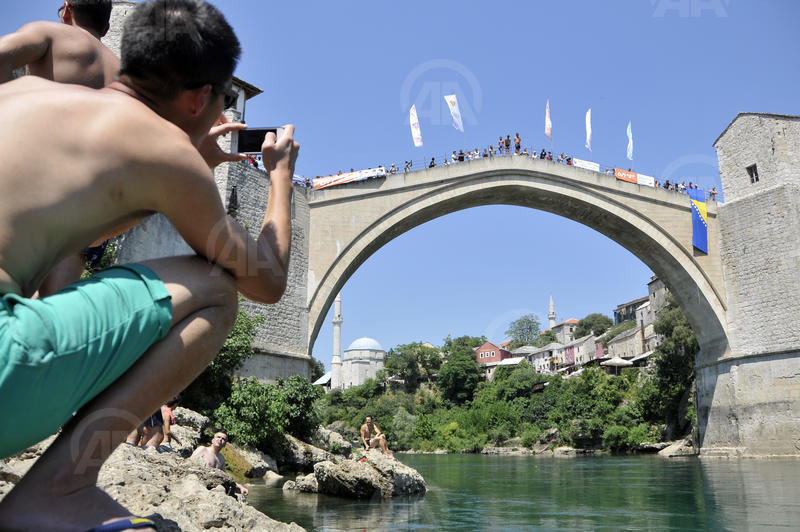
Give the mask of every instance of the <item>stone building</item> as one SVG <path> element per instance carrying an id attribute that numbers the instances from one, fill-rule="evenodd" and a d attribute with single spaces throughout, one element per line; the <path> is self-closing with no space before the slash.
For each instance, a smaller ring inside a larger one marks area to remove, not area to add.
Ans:
<path id="1" fill-rule="evenodd" d="M 636 317 L 636 311 L 641 305 L 649 300 L 649 296 L 644 296 L 619 305 L 614 311 L 614 324 L 618 324 L 630 320 L 634 320 Z"/>
<path id="2" fill-rule="evenodd" d="M 372 338 L 362 337 L 352 342 L 342 355 L 340 387 L 344 389 L 363 384 L 367 380 L 376 378 L 377 372 L 384 367 L 386 353 L 380 344 Z"/>

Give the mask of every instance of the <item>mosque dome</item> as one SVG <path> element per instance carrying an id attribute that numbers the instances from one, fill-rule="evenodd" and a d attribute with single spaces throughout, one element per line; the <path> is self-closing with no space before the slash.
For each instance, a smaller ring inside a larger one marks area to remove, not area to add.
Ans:
<path id="1" fill-rule="evenodd" d="M 384 351 L 381 345 L 375 340 L 371 338 L 366 337 L 362 337 L 352 342 L 348 348 L 344 351 L 359 350 L 365 350 Z"/>

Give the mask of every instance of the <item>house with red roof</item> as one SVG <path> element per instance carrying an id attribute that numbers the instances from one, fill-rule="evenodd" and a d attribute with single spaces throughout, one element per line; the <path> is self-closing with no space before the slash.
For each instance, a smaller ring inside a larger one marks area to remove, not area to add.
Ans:
<path id="1" fill-rule="evenodd" d="M 499 362 L 506 358 L 511 358 L 512 354 L 508 351 L 488 341 L 475 350 L 476 361 L 480 364 L 486 364 Z"/>

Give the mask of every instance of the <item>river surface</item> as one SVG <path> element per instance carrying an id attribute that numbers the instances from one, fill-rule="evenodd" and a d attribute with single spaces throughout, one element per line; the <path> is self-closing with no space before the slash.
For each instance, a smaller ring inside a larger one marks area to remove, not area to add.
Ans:
<path id="1" fill-rule="evenodd" d="M 358 501 L 250 485 L 250 503 L 274 519 L 285 522 L 293 521 L 309 530 L 318 531 L 352 530 L 361 531 L 444 530 L 448 531 L 607 530 L 800 530 L 800 460 L 706 460 L 690 459 L 668 460 L 653 456 L 558 458 L 548 457 L 506 457 L 475 455 L 395 455 L 399 460 L 420 471 L 430 488 L 424 497 Z"/>

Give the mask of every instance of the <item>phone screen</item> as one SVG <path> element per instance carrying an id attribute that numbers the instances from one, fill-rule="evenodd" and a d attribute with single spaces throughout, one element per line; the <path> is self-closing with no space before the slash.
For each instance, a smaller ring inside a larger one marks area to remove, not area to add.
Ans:
<path id="1" fill-rule="evenodd" d="M 250 153 L 254 154 L 261 153 L 261 149 L 266 133 L 271 131 L 276 134 L 276 137 L 280 135 L 280 128 L 276 127 L 268 127 L 264 128 L 251 128 L 240 130 L 238 133 L 238 153 Z"/>

